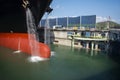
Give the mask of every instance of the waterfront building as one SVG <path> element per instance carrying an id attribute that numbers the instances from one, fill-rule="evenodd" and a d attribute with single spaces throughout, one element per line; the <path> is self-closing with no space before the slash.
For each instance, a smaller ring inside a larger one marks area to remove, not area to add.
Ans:
<path id="1" fill-rule="evenodd" d="M 96 22 L 96 15 L 90 15 L 86 16 L 82 16 L 70 17 L 66 17 L 52 18 L 48 18 L 49 22 L 50 28 L 53 28 L 53 26 L 57 26 L 60 25 L 64 28 L 71 29 L 73 29 L 73 27 L 77 27 L 79 29 L 88 29 L 95 28 Z M 40 26 L 45 26 L 46 22 L 46 19 L 42 19 L 40 22 Z"/>
<path id="2" fill-rule="evenodd" d="M 115 28 L 110 28 L 109 37 L 110 40 L 113 41 L 120 41 L 120 28 L 118 27 L 113 27 Z"/>
<path id="3" fill-rule="evenodd" d="M 81 16 L 81 26 L 89 29 L 91 28 L 95 28 L 96 22 L 96 15 L 92 15 L 88 16 Z"/>
<path id="4" fill-rule="evenodd" d="M 97 30 L 96 27 L 96 15 L 89 15 L 87 16 L 68 17 L 54 18 L 50 18 L 46 20 L 44 19 L 41 20 L 40 25 L 41 26 L 45 26 L 47 20 L 48 20 L 50 28 L 54 28 L 50 31 L 54 34 L 51 36 L 51 40 L 53 43 L 62 45 L 78 47 L 89 49 L 96 50 L 102 50 L 106 48 L 107 48 L 108 44 L 109 44 L 109 40 L 120 40 L 120 30 L 106 29 L 108 30 Z"/>
<path id="5" fill-rule="evenodd" d="M 76 17 L 68 17 L 68 27 L 80 27 L 80 16 Z"/>

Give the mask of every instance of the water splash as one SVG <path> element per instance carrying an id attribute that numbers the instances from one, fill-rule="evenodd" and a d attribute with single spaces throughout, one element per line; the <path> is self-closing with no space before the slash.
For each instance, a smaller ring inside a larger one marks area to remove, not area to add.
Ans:
<path id="1" fill-rule="evenodd" d="M 37 56 L 31 56 L 33 57 L 29 57 L 28 60 L 30 62 L 38 62 L 42 61 L 49 60 L 48 58 L 44 58 Z"/>
<path id="2" fill-rule="evenodd" d="M 19 50 L 13 52 L 14 54 L 18 53 L 21 53 L 21 51 Z"/>

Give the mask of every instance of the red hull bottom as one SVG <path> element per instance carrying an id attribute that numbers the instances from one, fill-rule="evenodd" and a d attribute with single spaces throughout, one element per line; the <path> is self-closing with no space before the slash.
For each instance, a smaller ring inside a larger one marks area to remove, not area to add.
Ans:
<path id="1" fill-rule="evenodd" d="M 24 52 L 28 54 L 32 55 L 30 45 L 29 46 L 28 34 L 26 33 L 0 33 L 0 46 L 8 47 L 9 48 L 15 50 L 21 50 L 19 51 Z M 39 47 L 38 54 L 34 56 L 39 56 L 45 58 L 50 58 L 50 49 L 47 45 L 40 42 L 35 41 L 36 43 Z"/>

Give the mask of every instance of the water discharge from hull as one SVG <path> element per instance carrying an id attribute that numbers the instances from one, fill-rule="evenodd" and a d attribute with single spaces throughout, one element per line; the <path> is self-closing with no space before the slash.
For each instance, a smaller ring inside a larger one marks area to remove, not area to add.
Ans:
<path id="1" fill-rule="evenodd" d="M 45 25 L 44 32 L 44 43 L 50 46 L 50 29 L 49 18 L 49 14 L 46 14 L 46 19 L 45 23 L 44 27 Z"/>
<path id="2" fill-rule="evenodd" d="M 17 50 L 12 53 L 20 53 L 21 52 L 20 47 L 21 40 L 20 42 L 21 38 L 19 38 L 18 43 L 18 50 Z"/>
<path id="3" fill-rule="evenodd" d="M 33 16 L 32 17 L 32 13 L 28 7 L 26 10 L 26 19 L 27 27 L 28 37 L 29 43 L 31 50 L 32 56 L 34 56 L 38 55 L 38 51 L 39 53 L 38 48 L 39 46 L 37 44 L 35 40 L 37 40 L 37 36 L 36 27 Z"/>
<path id="4" fill-rule="evenodd" d="M 26 10 L 26 21 L 27 25 L 28 37 L 29 43 L 31 50 L 31 55 L 32 55 L 28 60 L 31 62 L 36 62 L 45 60 L 47 60 L 39 56 L 39 47 L 40 47 L 37 43 L 37 41 L 39 41 L 38 35 L 35 23 L 34 18 L 30 9 L 28 7 Z"/>

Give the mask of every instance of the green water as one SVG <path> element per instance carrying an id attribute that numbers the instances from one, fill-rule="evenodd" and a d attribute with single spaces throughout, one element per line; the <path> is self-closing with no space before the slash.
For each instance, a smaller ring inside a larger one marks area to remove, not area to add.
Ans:
<path id="1" fill-rule="evenodd" d="M 120 80 L 120 64 L 116 62 L 110 58 L 104 53 L 100 52 L 87 50 L 81 49 L 74 49 L 70 47 L 53 45 L 52 47 L 51 45 L 51 50 L 55 52 L 54 55 L 49 60 L 43 61 L 36 63 L 29 62 L 28 59 L 30 56 L 26 54 L 22 53 L 18 54 L 13 54 L 13 50 L 3 47 L 0 47 L 0 80 Z"/>

